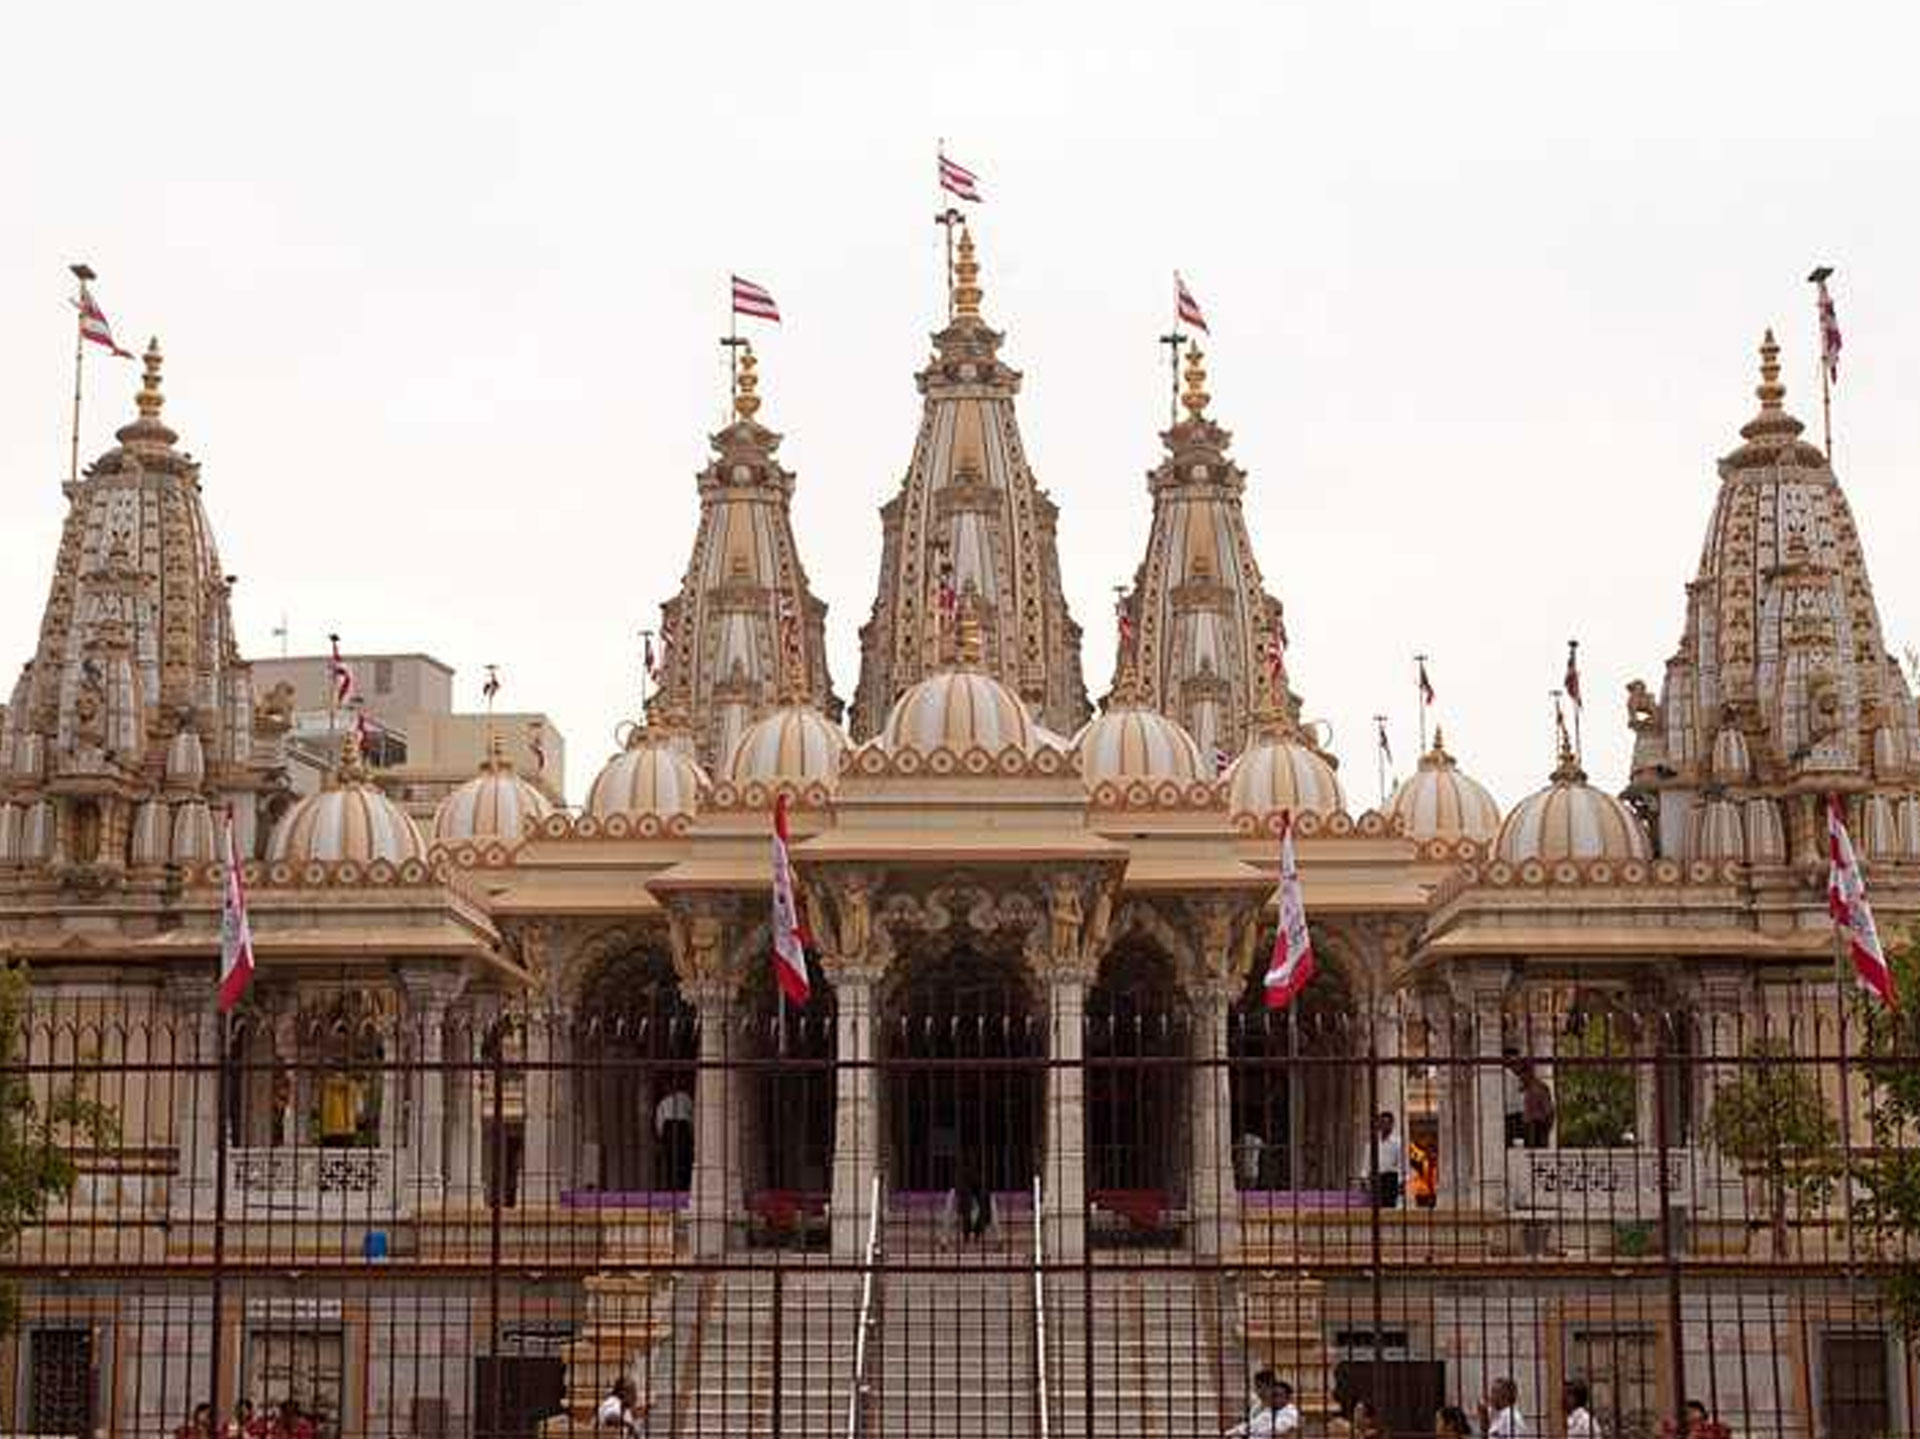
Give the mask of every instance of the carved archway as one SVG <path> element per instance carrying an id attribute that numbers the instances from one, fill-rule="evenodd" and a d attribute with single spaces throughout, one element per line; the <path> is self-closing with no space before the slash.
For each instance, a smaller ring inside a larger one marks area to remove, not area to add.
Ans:
<path id="1" fill-rule="evenodd" d="M 626 936 L 619 941 L 600 946 L 578 973 L 572 1040 L 584 1084 L 577 1096 L 590 1156 L 585 1177 L 599 1189 L 616 1193 L 684 1190 L 691 1184 L 694 1071 L 697 1043 L 694 1011 L 683 995 L 666 946 Z"/>
<path id="2" fill-rule="evenodd" d="M 740 1154 L 746 1196 L 769 1191 L 798 1196 L 808 1205 L 824 1201 L 829 1191 L 835 1127 L 836 994 L 815 953 L 808 953 L 809 993 L 805 1006 L 783 1003 L 773 978 L 769 945 L 757 963 L 748 961 L 735 1003 L 734 1053 L 745 1064 L 733 1092 L 739 1096 Z"/>
<path id="3" fill-rule="evenodd" d="M 1184 1206 L 1188 1163 L 1184 1147 L 1168 1140 L 1187 1131 L 1187 1067 L 1192 1041 L 1175 958 L 1140 929 L 1125 930 L 1103 959 L 1087 1001 L 1087 1187 L 1096 1206 L 1108 1195 L 1121 1213 Z M 1151 1195 L 1155 1204 L 1120 1203 L 1120 1196 Z"/>

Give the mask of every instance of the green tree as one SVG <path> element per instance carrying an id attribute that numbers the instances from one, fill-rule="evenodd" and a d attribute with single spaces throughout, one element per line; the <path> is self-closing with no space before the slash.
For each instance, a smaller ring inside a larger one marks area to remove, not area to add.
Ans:
<path id="1" fill-rule="evenodd" d="M 1899 1012 L 1891 1015 L 1864 993 L 1859 1000 L 1870 1101 L 1869 1112 L 1874 1148 L 1855 1168 L 1856 1217 L 1867 1235 L 1899 1261 L 1886 1286 L 1890 1309 L 1898 1326 L 1908 1338 L 1920 1338 L 1920 1261 L 1914 1257 L 1920 1234 L 1920 925 L 1915 925 L 1889 955 L 1896 979 Z"/>
<path id="2" fill-rule="evenodd" d="M 1627 1020 L 1611 1011 L 1587 1015 L 1556 1056 L 1554 1074 L 1558 1088 L 1557 1121 L 1559 1143 L 1569 1148 L 1605 1148 L 1626 1145 L 1636 1119 L 1636 1083 L 1632 1066 L 1619 1062 L 1632 1054 L 1632 1034 Z M 1581 1059 L 1615 1061 L 1608 1063 L 1581 1063 Z"/>
<path id="3" fill-rule="evenodd" d="M 43 1218 L 50 1201 L 71 1191 L 77 1175 L 74 1152 L 112 1141 L 119 1131 L 112 1111 L 76 1085 L 38 1086 L 21 1067 L 26 1058 L 25 1026 L 29 982 L 24 966 L 0 966 L 0 1252 L 11 1248 L 24 1229 Z M 11 1284 L 0 1285 L 0 1333 L 11 1330 L 18 1314 L 17 1292 Z"/>
<path id="4" fill-rule="evenodd" d="M 1760 1180 L 1765 1194 L 1776 1256 L 1787 1253 L 1790 1205 L 1796 1199 L 1805 1205 L 1822 1205 L 1832 1192 L 1837 1168 L 1838 1127 L 1823 1092 L 1806 1064 L 1794 1062 L 1792 1047 L 1783 1040 L 1764 1037 L 1747 1044 L 1736 1076 L 1717 1090 L 1709 1112 L 1707 1134 L 1712 1143 L 1747 1175 Z"/>

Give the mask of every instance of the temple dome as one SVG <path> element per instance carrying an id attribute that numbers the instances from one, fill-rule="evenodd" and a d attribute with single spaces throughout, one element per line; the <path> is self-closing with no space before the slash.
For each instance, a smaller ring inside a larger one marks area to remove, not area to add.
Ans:
<path id="1" fill-rule="evenodd" d="M 1251 745 L 1231 765 L 1226 772 L 1229 813 L 1265 818 L 1283 811 L 1324 815 L 1345 812 L 1345 799 L 1331 759 L 1312 743 L 1291 713 L 1276 711 L 1267 714 Z"/>
<path id="2" fill-rule="evenodd" d="M 446 796 L 436 808 L 431 831 L 435 841 L 457 841 L 483 838 L 518 839 L 528 824 L 540 822 L 552 812 L 551 802 L 535 784 L 518 774 L 506 754 L 497 734 L 490 739 L 489 752 L 478 772 Z"/>
<path id="3" fill-rule="evenodd" d="M 1520 801 L 1501 825 L 1495 845 L 1496 857 L 1510 862 L 1606 859 L 1620 860 L 1650 858 L 1650 844 L 1639 820 L 1623 802 L 1589 785 L 1570 749 L 1563 744 L 1560 761 L 1547 786 Z"/>
<path id="4" fill-rule="evenodd" d="M 635 725 L 628 731 L 622 749 L 603 766 L 589 790 L 586 807 L 589 815 L 603 820 L 615 815 L 673 817 L 695 815 L 709 778 L 690 754 L 681 737 L 655 726 Z"/>
<path id="5" fill-rule="evenodd" d="M 370 781 L 362 762 L 357 736 L 348 734 L 339 769 L 328 787 L 297 802 L 280 820 L 270 837 L 268 860 L 298 863 L 310 861 L 400 862 L 425 857 L 426 843 L 412 818 Z"/>
<path id="6" fill-rule="evenodd" d="M 909 750 L 926 753 L 943 748 L 957 753 L 977 748 L 996 754 L 1012 746 L 1025 755 L 1033 755 L 1041 742 L 1036 724 L 1017 695 L 993 676 L 970 666 L 936 673 L 908 688 L 895 703 L 878 737 L 881 747 L 890 754 Z"/>
<path id="7" fill-rule="evenodd" d="M 1741 805 L 1722 794 L 1711 794 L 1690 814 L 1688 830 L 1688 854 L 1691 859 L 1745 862 L 1748 858 L 1745 827 Z"/>
<path id="8" fill-rule="evenodd" d="M 749 726 L 734 748 L 727 765 L 727 778 L 736 785 L 757 782 L 834 783 L 841 755 L 850 745 L 844 730 L 811 705 L 796 701 L 780 705 Z"/>
<path id="9" fill-rule="evenodd" d="M 1071 744 L 1080 756 L 1082 774 L 1090 787 L 1103 781 L 1173 781 L 1186 785 L 1212 778 L 1211 768 L 1206 764 L 1194 739 L 1180 723 L 1141 703 L 1134 693 L 1124 690 L 1100 714 L 1083 727 Z"/>
<path id="10" fill-rule="evenodd" d="M 1466 838 L 1482 842 L 1492 840 L 1501 826 L 1500 808 L 1486 787 L 1459 769 L 1456 760 L 1445 749 L 1441 732 L 1436 728 L 1432 749 L 1420 759 L 1417 771 L 1398 786 L 1389 803 L 1388 814 L 1402 818 L 1408 835 L 1421 840 Z"/>

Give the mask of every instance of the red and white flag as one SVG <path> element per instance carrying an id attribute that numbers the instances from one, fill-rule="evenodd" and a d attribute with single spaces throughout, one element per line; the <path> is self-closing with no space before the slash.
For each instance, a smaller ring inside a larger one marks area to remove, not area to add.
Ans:
<path id="1" fill-rule="evenodd" d="M 735 313 L 779 323 L 781 318 L 776 302 L 767 289 L 735 274 L 732 278 L 732 309 Z"/>
<path id="2" fill-rule="evenodd" d="M 1282 812 L 1280 858 L 1279 927 L 1269 966 L 1264 980 L 1266 1004 L 1269 1009 L 1284 1009 L 1296 999 L 1315 974 L 1315 961 L 1298 873 L 1292 831 L 1291 813 Z"/>
<path id="3" fill-rule="evenodd" d="M 1816 271 L 1817 300 L 1822 349 L 1822 362 L 1826 370 L 1829 383 L 1837 383 L 1842 346 L 1842 337 L 1833 300 L 1827 285 L 1828 271 Z"/>
<path id="4" fill-rule="evenodd" d="M 643 643 L 643 666 L 646 674 L 650 680 L 658 680 L 659 668 L 653 632 L 649 631 L 641 631 Z"/>
<path id="5" fill-rule="evenodd" d="M 773 862 L 772 905 L 773 968 L 776 982 L 781 992 L 790 1003 L 804 1006 L 810 996 L 810 986 L 806 955 L 806 935 L 798 913 L 796 892 L 789 855 L 788 799 L 783 792 L 776 800 L 773 817 L 772 858 Z"/>
<path id="6" fill-rule="evenodd" d="M 82 339 L 102 347 L 119 357 L 134 358 L 132 352 L 120 347 L 114 339 L 108 320 L 92 295 L 87 283 L 82 279 L 74 304 L 79 314 L 79 332 Z"/>
<path id="7" fill-rule="evenodd" d="M 1216 777 L 1223 775 L 1231 766 L 1233 757 L 1224 746 L 1216 746 L 1213 752 Z"/>
<path id="8" fill-rule="evenodd" d="M 1428 707 L 1433 705 L 1435 697 L 1435 692 L 1429 677 L 1424 659 L 1417 659 L 1418 671 L 1418 687 L 1422 705 Z"/>
<path id="9" fill-rule="evenodd" d="M 938 175 L 941 188 L 963 200 L 977 203 L 981 201 L 976 174 L 940 153 L 938 157 Z"/>
<path id="10" fill-rule="evenodd" d="M 338 635 L 332 633 L 329 637 L 331 646 L 328 664 L 329 681 L 335 707 L 346 705 L 354 698 L 357 688 L 352 671 L 341 656 Z"/>
<path id="11" fill-rule="evenodd" d="M 1877 933 L 1875 922 L 1867 899 L 1865 879 L 1846 828 L 1841 800 L 1836 794 L 1828 799 L 1828 827 L 1830 847 L 1829 910 L 1845 939 L 1860 983 L 1890 1009 L 1897 1009 L 1897 996 L 1893 974 Z"/>
<path id="12" fill-rule="evenodd" d="M 1123 651 L 1132 652 L 1135 636 L 1135 627 L 1128 599 L 1124 593 L 1116 598 L 1116 619 L 1119 642 Z"/>
<path id="13" fill-rule="evenodd" d="M 245 995 L 255 968 L 253 945 L 248 918 L 244 882 L 236 844 L 233 818 L 229 811 L 224 824 L 225 869 L 221 931 L 221 963 L 218 987 L 218 1010 L 223 1013 L 231 1011 Z"/>
<path id="14" fill-rule="evenodd" d="M 1578 640 L 1568 640 L 1568 654 L 1563 684 L 1564 691 L 1578 710 L 1584 708 L 1581 690 L 1581 680 L 1577 660 Z"/>
<path id="15" fill-rule="evenodd" d="M 1377 743 L 1381 756 L 1389 767 L 1393 764 L 1393 756 L 1384 717 L 1376 717 L 1377 737 Z"/>
<path id="16" fill-rule="evenodd" d="M 1201 308 L 1179 273 L 1175 271 L 1176 297 L 1176 323 L 1184 323 L 1210 335 L 1209 328 Z"/>

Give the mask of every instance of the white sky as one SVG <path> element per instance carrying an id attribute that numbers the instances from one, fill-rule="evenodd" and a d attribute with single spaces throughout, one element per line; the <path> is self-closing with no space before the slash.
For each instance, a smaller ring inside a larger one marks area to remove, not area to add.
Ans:
<path id="1" fill-rule="evenodd" d="M 1411 653 L 1427 649 L 1451 746 L 1509 804 L 1543 778 L 1566 637 L 1584 641 L 1589 770 L 1611 788 L 1624 778 L 1623 682 L 1657 677 L 1676 640 L 1722 454 L 1749 413 L 1759 331 L 1780 326 L 1793 408 L 1818 431 L 1808 266 L 1833 262 L 1847 346 L 1835 444 L 1893 645 L 1920 640 L 1920 472 L 1916 11 L 1894 3 L 1277 3 L 1234 5 L 356 5 L 144 4 L 22 7 L 0 51 L 0 394 L 0 645 L 5 685 L 33 647 L 62 512 L 72 329 L 65 264 L 85 257 L 125 341 L 164 338 L 170 418 L 199 457 L 245 648 L 266 655 L 283 610 L 299 652 L 338 629 L 351 649 L 424 649 L 459 667 L 457 701 L 477 708 L 483 663 L 500 664 L 510 708 L 547 708 L 566 734 L 576 800 L 634 702 L 637 631 L 678 586 L 695 526 L 694 478 L 724 402 L 725 277 L 734 268 L 773 289 L 789 323 L 759 338 L 767 411 L 799 476 L 795 527 L 815 588 L 827 601 L 836 688 L 850 697 L 879 559 L 877 514 L 907 465 L 919 410 L 911 379 L 941 310 L 934 139 L 982 174 L 986 310 L 1027 379 L 1020 415 L 1034 468 L 1061 507 L 1062 561 L 1096 696 L 1112 664 L 1111 588 L 1139 562 L 1165 405 L 1168 271 L 1181 266 L 1211 316 L 1214 414 L 1234 431 L 1261 565 L 1288 609 L 1295 683 L 1333 730 L 1353 799 L 1374 799 L 1370 713 L 1389 710 L 1402 769 L 1415 751 Z M 94 361 L 82 452 L 97 454 L 129 412 L 136 367 Z"/>

